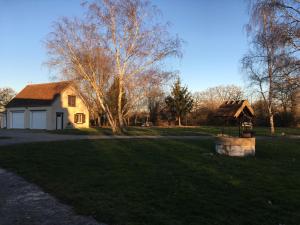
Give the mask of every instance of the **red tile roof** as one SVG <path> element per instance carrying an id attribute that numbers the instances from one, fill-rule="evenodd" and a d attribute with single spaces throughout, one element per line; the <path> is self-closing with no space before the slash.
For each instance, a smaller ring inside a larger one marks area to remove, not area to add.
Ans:
<path id="1" fill-rule="evenodd" d="M 11 100 L 6 107 L 8 108 L 11 107 L 27 107 L 42 106 L 46 106 L 51 105 L 56 96 L 57 96 L 67 87 L 72 83 L 68 81 L 64 81 L 62 82 L 46 83 L 40 84 L 36 84 L 28 85 Z"/>

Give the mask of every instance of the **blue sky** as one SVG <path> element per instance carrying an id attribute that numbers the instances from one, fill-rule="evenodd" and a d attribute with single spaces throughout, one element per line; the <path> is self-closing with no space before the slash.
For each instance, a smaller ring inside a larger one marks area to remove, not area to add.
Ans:
<path id="1" fill-rule="evenodd" d="M 217 85 L 228 84 L 244 85 L 243 76 L 240 70 L 240 59 L 247 50 L 247 41 L 244 26 L 248 19 L 246 1 L 240 0 L 218 0 L 214 1 L 200 0 L 153 0 L 153 3 L 159 7 L 163 13 L 165 21 L 170 21 L 172 25 L 171 32 L 180 36 L 185 41 L 183 58 L 179 60 L 172 60 L 169 65 L 172 69 L 179 70 L 183 81 L 193 91 L 200 91 Z M 27 84 L 32 83 L 47 82 L 51 77 L 47 67 L 42 65 L 47 59 L 46 50 L 42 42 L 51 30 L 51 23 L 62 16 L 79 16 L 84 11 L 80 5 L 81 0 L 0 0 L 0 87 L 9 86 L 18 91 Z"/>

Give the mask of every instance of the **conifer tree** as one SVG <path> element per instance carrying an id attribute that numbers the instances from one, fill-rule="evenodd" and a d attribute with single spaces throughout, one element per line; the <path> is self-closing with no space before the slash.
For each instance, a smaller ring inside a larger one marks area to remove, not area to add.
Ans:
<path id="1" fill-rule="evenodd" d="M 171 95 L 167 96 L 165 100 L 168 109 L 172 114 L 176 116 L 176 118 L 178 121 L 178 125 L 181 126 L 181 121 L 182 117 L 186 116 L 192 109 L 193 105 L 193 99 L 191 94 L 186 86 L 182 86 L 181 83 L 180 79 L 177 79 L 172 88 Z"/>

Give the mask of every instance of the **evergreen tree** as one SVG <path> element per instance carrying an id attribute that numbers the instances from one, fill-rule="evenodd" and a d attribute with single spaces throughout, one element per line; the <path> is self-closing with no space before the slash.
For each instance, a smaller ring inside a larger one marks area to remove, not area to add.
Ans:
<path id="1" fill-rule="evenodd" d="M 174 115 L 175 115 L 178 121 L 178 125 L 181 126 L 181 120 L 183 116 L 184 116 L 192 110 L 193 104 L 193 99 L 191 94 L 186 86 L 181 86 L 181 82 L 180 79 L 177 79 L 172 88 L 171 95 L 167 96 L 165 100 L 168 110 Z"/>

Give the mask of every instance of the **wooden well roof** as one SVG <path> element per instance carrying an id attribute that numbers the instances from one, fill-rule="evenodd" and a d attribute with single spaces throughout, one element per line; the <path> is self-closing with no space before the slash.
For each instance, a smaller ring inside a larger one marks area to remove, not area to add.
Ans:
<path id="1" fill-rule="evenodd" d="M 233 118 L 235 119 L 240 117 L 241 115 L 245 115 L 245 114 L 250 117 L 254 117 L 254 111 L 247 100 L 241 100 L 237 101 L 226 101 L 221 104 L 217 111 L 215 115 L 216 117 Z"/>

